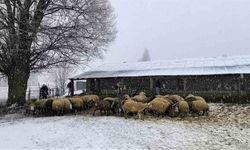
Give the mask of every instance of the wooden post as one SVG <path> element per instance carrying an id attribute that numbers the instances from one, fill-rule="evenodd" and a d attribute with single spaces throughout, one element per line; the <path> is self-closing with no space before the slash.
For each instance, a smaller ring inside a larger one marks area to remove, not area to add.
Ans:
<path id="1" fill-rule="evenodd" d="M 240 100 L 241 92 L 241 80 L 244 79 L 244 75 L 242 74 L 241 73 L 238 79 L 238 97 Z"/>
<path id="2" fill-rule="evenodd" d="M 186 95 L 186 85 L 187 81 L 186 78 L 183 78 L 183 87 L 184 95 Z"/>
<path id="3" fill-rule="evenodd" d="M 153 80 L 151 76 L 150 78 L 150 89 L 152 92 L 153 88 Z"/>
<path id="4" fill-rule="evenodd" d="M 70 82 L 72 82 L 72 91 L 70 96 L 74 96 L 74 88 L 75 90 L 74 85 L 74 79 L 70 79 Z"/>

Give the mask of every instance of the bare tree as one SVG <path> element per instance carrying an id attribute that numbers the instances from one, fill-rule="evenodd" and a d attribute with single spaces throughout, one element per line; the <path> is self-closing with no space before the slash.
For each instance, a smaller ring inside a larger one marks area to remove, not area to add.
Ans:
<path id="1" fill-rule="evenodd" d="M 109 0 L 3 0 L 0 4 L 0 72 L 6 76 L 7 76 L 9 89 L 7 105 L 9 105 L 17 102 L 20 106 L 25 103 L 25 95 L 27 87 L 27 82 L 31 72 L 35 72 L 43 69 L 47 69 L 64 62 L 72 64 L 89 61 L 96 56 L 100 56 L 106 49 L 109 43 L 114 40 L 116 33 L 113 12 Z"/>
<path id="2" fill-rule="evenodd" d="M 74 72 L 74 68 L 68 64 L 66 63 L 62 63 L 64 64 L 56 68 L 55 69 L 54 74 L 53 74 L 55 82 L 56 87 L 59 88 L 60 93 L 61 95 L 65 94 L 67 84 L 66 86 L 66 84 L 68 80 L 68 79 L 72 74 Z"/>
<path id="3" fill-rule="evenodd" d="M 145 49 L 142 56 L 138 61 L 140 62 L 149 61 L 151 60 L 150 57 L 148 49 Z"/>

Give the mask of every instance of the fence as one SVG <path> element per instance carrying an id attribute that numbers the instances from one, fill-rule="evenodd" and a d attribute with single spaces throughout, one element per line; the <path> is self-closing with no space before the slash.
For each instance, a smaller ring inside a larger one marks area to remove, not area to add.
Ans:
<path id="1" fill-rule="evenodd" d="M 30 100 L 31 99 L 38 99 L 40 96 L 40 90 L 38 89 L 29 89 L 26 94 L 26 99 Z M 48 98 L 58 97 L 59 96 L 63 95 L 58 88 L 50 88 L 48 91 Z"/>

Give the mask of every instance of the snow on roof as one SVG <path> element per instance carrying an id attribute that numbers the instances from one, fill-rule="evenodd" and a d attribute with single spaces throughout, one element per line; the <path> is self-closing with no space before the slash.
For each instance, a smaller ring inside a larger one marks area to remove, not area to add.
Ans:
<path id="1" fill-rule="evenodd" d="M 148 76 L 165 76 L 188 75 L 207 75 L 230 74 L 246 74 L 250 73 L 250 55 L 248 56 L 230 56 L 203 58 L 181 59 L 173 60 L 151 61 L 145 62 L 125 63 L 107 64 L 103 64 L 99 66 L 81 74 L 72 78 L 74 79 L 100 78 L 119 77 L 125 77 Z"/>

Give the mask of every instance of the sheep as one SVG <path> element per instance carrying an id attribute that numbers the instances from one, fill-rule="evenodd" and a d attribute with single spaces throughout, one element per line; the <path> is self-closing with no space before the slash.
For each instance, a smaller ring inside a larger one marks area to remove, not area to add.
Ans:
<path id="1" fill-rule="evenodd" d="M 126 94 L 122 97 L 124 97 L 124 100 L 121 101 L 121 105 L 123 105 L 127 102 L 132 101 L 134 102 L 134 100 L 132 100 L 130 96 L 127 94 Z"/>
<path id="2" fill-rule="evenodd" d="M 184 100 L 182 101 L 177 102 L 177 106 L 179 110 L 179 116 L 182 117 L 186 116 L 188 114 L 189 110 L 189 104 L 185 101 Z"/>
<path id="3" fill-rule="evenodd" d="M 189 102 L 197 100 L 196 99 L 196 97 L 194 95 L 190 94 L 189 95 L 185 97 L 185 101 Z"/>
<path id="4" fill-rule="evenodd" d="M 42 108 L 43 112 L 41 112 L 45 115 L 51 115 L 52 113 L 52 104 L 53 100 L 51 99 L 46 99 L 43 105 L 45 106 L 41 106 L 44 108 Z"/>
<path id="5" fill-rule="evenodd" d="M 130 113 L 137 114 L 139 119 L 142 119 L 143 120 L 142 114 L 145 109 L 147 108 L 151 108 L 153 106 L 149 103 L 145 103 L 137 102 L 130 100 L 126 102 L 125 102 L 123 106 L 122 107 L 122 108 L 124 112 L 124 117 L 127 118 L 128 113 Z"/>
<path id="6" fill-rule="evenodd" d="M 149 108 L 149 110 L 154 112 L 154 113 L 158 115 L 159 118 L 160 115 L 164 115 L 169 108 L 170 108 L 171 104 L 170 102 L 163 98 L 159 97 L 158 97 L 154 99 L 150 102 L 149 102 L 152 106 L 153 107 Z"/>
<path id="7" fill-rule="evenodd" d="M 120 113 L 121 113 L 121 110 L 120 99 L 118 98 L 107 97 L 103 99 L 103 101 L 107 101 L 110 102 L 111 106 L 110 105 L 110 110 L 111 110 L 113 114 Z"/>
<path id="8" fill-rule="evenodd" d="M 81 96 L 83 103 L 84 104 L 86 109 L 89 109 L 95 105 L 96 102 L 97 104 L 100 100 L 100 98 L 96 95 L 83 95 L 85 96 Z"/>
<path id="9" fill-rule="evenodd" d="M 71 112 L 71 111 L 73 108 L 71 103 L 69 99 L 64 98 L 62 99 L 63 103 L 63 109 L 64 113 L 68 113 Z"/>
<path id="10" fill-rule="evenodd" d="M 186 116 L 189 111 L 189 106 L 188 104 L 181 96 L 177 95 L 166 95 L 163 97 L 169 98 L 173 103 L 172 102 L 171 112 L 171 116 L 176 116 L 178 115 L 182 117 Z"/>
<path id="11" fill-rule="evenodd" d="M 127 94 L 126 94 L 122 97 L 124 97 L 124 100 L 131 99 L 131 97 Z"/>
<path id="12" fill-rule="evenodd" d="M 37 116 L 38 116 L 45 112 L 45 108 L 46 104 L 45 106 L 47 99 L 39 99 L 34 102 L 35 106 L 34 114 Z"/>
<path id="13" fill-rule="evenodd" d="M 190 105 L 190 110 L 194 113 L 198 113 L 199 115 L 202 111 L 202 115 L 206 115 L 204 114 L 208 115 L 209 108 L 208 104 L 204 101 L 200 100 L 198 100 L 190 102 L 189 107 Z"/>
<path id="14" fill-rule="evenodd" d="M 53 99 L 52 106 L 52 111 L 53 111 L 58 115 L 62 115 L 63 114 L 64 102 L 60 99 L 55 99 L 54 101 Z"/>
<path id="15" fill-rule="evenodd" d="M 93 116 L 94 116 L 96 111 L 99 110 L 102 115 L 103 110 L 105 112 L 107 116 L 110 114 L 111 106 L 111 102 L 107 101 L 100 101 L 96 103 L 95 104 L 94 111 L 93 112 Z"/>
<path id="16" fill-rule="evenodd" d="M 163 101 L 163 98 L 166 102 L 167 101 L 172 104 L 175 103 L 170 99 L 167 97 L 170 95 L 161 96 L 163 95 L 158 95 L 154 98 L 162 98 Z"/>
<path id="17" fill-rule="evenodd" d="M 34 116 L 35 106 L 34 102 L 30 101 L 28 102 L 26 102 L 24 106 L 25 106 L 25 115 L 28 115 L 33 114 Z"/>
<path id="18" fill-rule="evenodd" d="M 173 101 L 175 104 L 175 102 L 184 101 L 184 100 L 181 96 L 177 95 L 165 95 L 164 97 L 169 99 Z"/>
<path id="19" fill-rule="evenodd" d="M 78 97 L 71 97 L 73 98 L 69 98 L 70 103 L 71 101 L 72 106 L 72 110 L 76 113 L 77 111 L 81 111 L 83 108 L 83 102 L 82 98 Z"/>
<path id="20" fill-rule="evenodd" d="M 204 115 L 206 115 L 204 114 L 208 115 L 209 107 L 207 103 L 204 98 L 203 98 L 199 96 L 196 96 L 190 95 L 184 99 L 188 102 L 190 109 L 191 112 L 196 113 L 199 115 L 201 112 L 203 116 Z"/>
<path id="21" fill-rule="evenodd" d="M 132 96 L 132 100 L 139 102 L 146 103 L 147 103 L 147 98 L 145 93 L 144 92 L 140 92 L 139 95 L 137 95 L 133 97 Z"/>

